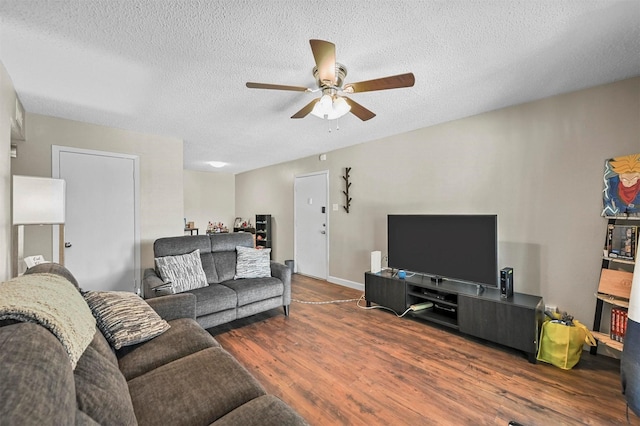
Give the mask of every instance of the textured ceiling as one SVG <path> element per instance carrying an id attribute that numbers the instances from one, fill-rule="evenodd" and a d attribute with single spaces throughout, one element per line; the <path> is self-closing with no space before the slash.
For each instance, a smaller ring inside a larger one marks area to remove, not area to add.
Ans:
<path id="1" fill-rule="evenodd" d="M 215 160 L 230 163 L 223 171 L 236 173 L 328 151 L 520 103 L 640 75 L 640 1 L 541 0 L 431 1 L 272 1 L 66 0 L 0 0 L 0 56 L 27 111 L 147 133 L 183 138 L 185 169 L 212 171 L 206 162 Z M 328 40 L 337 45 L 337 60 L 348 67 L 347 83 L 409 72 L 415 73 L 415 87 L 355 94 L 350 97 L 378 115 L 365 123 L 350 114 L 339 120 L 339 125 L 311 116 L 298 120 L 288 118 L 319 94 L 249 89 L 244 86 L 246 81 L 316 87 L 311 72 L 314 62 L 309 43 L 312 38 Z"/>

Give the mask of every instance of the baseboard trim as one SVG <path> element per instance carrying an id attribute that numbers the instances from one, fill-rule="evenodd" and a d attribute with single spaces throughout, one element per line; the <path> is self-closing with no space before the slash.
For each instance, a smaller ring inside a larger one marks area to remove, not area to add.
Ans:
<path id="1" fill-rule="evenodd" d="M 350 288 L 362 291 L 364 291 L 364 284 L 359 283 L 339 278 L 331 276 L 329 276 L 327 280 L 328 282 Z"/>

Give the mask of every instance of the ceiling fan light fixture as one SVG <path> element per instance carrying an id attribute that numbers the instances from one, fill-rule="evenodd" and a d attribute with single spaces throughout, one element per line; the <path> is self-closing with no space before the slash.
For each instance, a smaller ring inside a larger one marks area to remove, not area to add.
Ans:
<path id="1" fill-rule="evenodd" d="M 333 110 L 337 115 L 336 119 L 337 118 L 341 117 L 350 112 L 351 108 L 351 106 L 346 102 L 344 98 L 340 97 L 336 97 L 336 98 L 333 103 Z"/>
<path id="2" fill-rule="evenodd" d="M 227 163 L 220 161 L 212 161 L 208 162 L 209 165 L 215 168 L 221 168 L 227 165 Z"/>
<path id="3" fill-rule="evenodd" d="M 349 104 L 341 97 L 332 97 L 331 95 L 325 94 L 320 99 L 314 106 L 311 114 L 319 118 L 324 119 L 331 120 L 339 118 L 343 116 L 349 112 L 351 108 Z"/>

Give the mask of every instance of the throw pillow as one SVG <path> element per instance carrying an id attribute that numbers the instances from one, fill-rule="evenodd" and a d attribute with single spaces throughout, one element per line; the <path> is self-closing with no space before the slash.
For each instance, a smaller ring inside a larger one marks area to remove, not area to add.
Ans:
<path id="1" fill-rule="evenodd" d="M 150 340 L 170 328 L 169 324 L 164 320 L 142 299 L 134 293 L 119 291 L 89 291 L 84 294 L 85 299 L 92 311 L 100 330 L 112 346 L 116 349 Z"/>
<path id="2" fill-rule="evenodd" d="M 208 286 L 207 278 L 202 266 L 200 255 L 200 249 L 196 250 L 188 254 L 155 258 L 155 263 L 161 278 L 165 284 L 171 284 L 173 292 L 177 293 Z"/>
<path id="3" fill-rule="evenodd" d="M 234 279 L 247 278 L 257 278 L 270 277 L 271 275 L 270 262 L 270 248 L 264 249 L 257 249 L 240 246 L 236 247 L 237 252 L 236 273 Z"/>

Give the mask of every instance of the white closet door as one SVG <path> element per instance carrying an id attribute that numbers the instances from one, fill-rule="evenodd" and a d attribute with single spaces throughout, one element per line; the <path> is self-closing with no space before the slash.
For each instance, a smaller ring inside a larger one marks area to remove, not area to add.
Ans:
<path id="1" fill-rule="evenodd" d="M 328 172 L 296 177 L 295 182 L 294 200 L 295 208 L 294 212 L 295 218 L 295 268 L 298 273 L 322 279 L 327 279 L 328 275 Z"/>
<path id="2" fill-rule="evenodd" d="M 60 147 L 54 147 L 54 172 L 66 181 L 66 203 L 65 244 L 64 254 L 66 266 L 76 278 L 83 290 L 135 291 L 139 289 L 140 272 L 139 263 L 139 237 L 137 220 L 138 200 L 137 157 L 119 154 Z"/>

